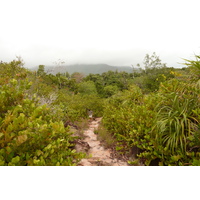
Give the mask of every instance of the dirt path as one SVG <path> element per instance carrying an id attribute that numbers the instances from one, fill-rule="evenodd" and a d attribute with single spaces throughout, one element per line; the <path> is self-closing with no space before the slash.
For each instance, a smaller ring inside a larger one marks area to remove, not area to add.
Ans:
<path id="1" fill-rule="evenodd" d="M 97 136 L 94 132 L 94 130 L 97 130 L 100 122 L 101 120 L 101 118 L 96 118 L 96 119 L 91 122 L 90 121 L 89 128 L 83 133 L 85 137 L 85 138 L 83 141 L 84 146 L 87 147 L 87 155 L 90 157 L 86 159 L 82 159 L 79 164 L 79 166 L 127 166 L 129 165 L 125 162 L 116 158 L 112 158 L 110 149 L 106 149 L 101 145 L 100 141 L 97 140 Z M 82 148 L 84 147 L 80 145 L 75 147 L 77 148 L 77 151 L 81 151 L 81 147 Z"/>

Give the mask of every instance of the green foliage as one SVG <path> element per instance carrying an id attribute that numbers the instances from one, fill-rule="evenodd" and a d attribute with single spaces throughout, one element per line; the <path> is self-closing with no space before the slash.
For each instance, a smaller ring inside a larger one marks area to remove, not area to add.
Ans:
<path id="1" fill-rule="evenodd" d="M 108 129 L 115 137 L 118 141 L 118 150 L 125 153 L 129 153 L 131 148 L 135 145 L 142 149 L 146 146 L 149 146 L 149 140 L 148 140 L 155 115 L 154 111 L 152 109 L 158 98 L 156 96 L 151 99 L 147 96 L 143 95 L 141 91 L 138 87 L 134 86 L 129 89 L 129 90 L 115 96 L 110 99 L 107 103 L 104 114 L 103 118 L 103 122 L 104 126 L 108 128 Z"/>
<path id="2" fill-rule="evenodd" d="M 19 62 L 14 61 L 10 63 L 2 63 L 0 66 L 2 70 L 0 76 L 1 80 L 0 93 L 0 105 L 1 103 L 0 112 L 0 164 L 3 165 L 58 165 L 75 165 L 84 155 L 75 151 L 73 145 L 74 138 L 67 127 L 65 128 L 59 116 L 62 116 L 63 111 L 56 107 L 53 108 L 47 104 L 41 105 L 38 97 L 34 94 L 30 99 L 29 91 L 32 84 L 27 77 L 31 75 L 27 71 L 19 66 Z"/>
<path id="3" fill-rule="evenodd" d="M 118 142 L 116 149 L 124 154 L 130 154 L 131 149 L 134 147 L 138 147 L 137 157 L 147 165 L 151 165 L 155 161 L 157 161 L 159 165 L 199 165 L 198 161 L 200 154 L 200 133 L 199 129 L 200 115 L 200 103 L 199 99 L 200 91 L 198 86 L 189 75 L 187 79 L 185 76 L 182 82 L 182 77 L 175 78 L 168 81 L 164 80 L 160 83 L 160 87 L 158 91 L 144 95 L 140 89 L 136 87 L 130 87 L 128 90 L 113 96 L 107 100 L 103 120 L 103 124 L 113 135 Z M 175 71 L 169 71 L 169 74 L 176 75 Z"/>
<path id="4" fill-rule="evenodd" d="M 107 85 L 109 86 L 105 86 L 104 89 L 104 95 L 105 97 L 109 97 L 115 94 L 119 91 L 119 89 L 116 85 L 112 86 L 114 85 Z"/>
<path id="5" fill-rule="evenodd" d="M 145 93 L 154 92 L 158 90 L 161 83 L 166 82 L 164 81 L 169 80 L 175 77 L 175 74 L 173 69 L 171 68 L 163 67 L 161 68 L 149 68 L 141 72 L 140 76 L 136 77 L 133 82 L 134 83 L 138 85 Z"/>
<path id="6" fill-rule="evenodd" d="M 172 68 L 168 68 L 165 63 L 162 63 L 159 57 L 154 52 L 151 56 L 148 54 L 145 56 L 143 64 L 144 64 L 143 68 L 140 68 L 140 73 L 135 73 L 134 76 L 135 78 L 133 82 L 134 83 L 136 84 L 146 93 L 157 91 L 159 89 L 160 83 L 165 82 L 165 81 L 175 77 L 174 69 Z"/>
<path id="7" fill-rule="evenodd" d="M 164 97 L 163 101 L 159 104 L 156 122 L 157 131 L 159 134 L 157 135 L 161 141 L 162 144 L 165 144 L 166 148 L 169 149 L 173 154 L 180 146 L 180 151 L 184 154 L 186 153 L 186 149 L 188 141 L 188 138 L 195 134 L 198 129 L 198 125 L 199 121 L 198 119 L 198 115 L 194 113 L 194 110 L 198 109 L 200 105 L 199 99 L 199 91 L 192 86 L 188 84 L 175 80 L 174 80 L 162 85 L 164 88 L 161 87 L 161 90 Z M 173 90 L 170 91 L 170 93 L 165 93 L 167 87 L 173 85 Z"/>
<path id="8" fill-rule="evenodd" d="M 76 121 L 78 121 L 82 119 L 83 118 L 88 118 L 88 110 L 92 110 L 93 112 L 93 116 L 96 117 L 102 116 L 103 112 L 103 110 L 104 100 L 103 100 L 96 95 L 92 94 L 75 94 L 77 95 L 65 94 L 67 93 L 63 90 L 60 90 L 58 93 L 58 97 L 54 103 L 54 105 L 61 105 L 64 112 L 67 120 Z"/>
<path id="9" fill-rule="evenodd" d="M 191 79 L 195 81 L 199 81 L 200 77 L 200 56 L 196 55 L 195 56 L 196 60 L 191 60 L 183 59 L 187 62 L 185 63 L 184 64 L 189 67 L 191 75 L 190 78 Z"/>
<path id="10" fill-rule="evenodd" d="M 95 85 L 93 81 L 84 81 L 86 82 L 82 82 L 78 84 L 78 88 L 77 91 L 82 94 L 88 94 L 86 95 L 93 94 L 97 94 L 96 86 Z"/>
<path id="11" fill-rule="evenodd" d="M 127 89 L 129 85 L 131 78 L 132 80 L 133 75 L 125 72 L 120 72 L 114 71 L 116 72 L 110 71 L 106 72 L 105 72 L 100 75 L 101 74 L 90 74 L 86 77 L 83 79 L 86 81 L 93 81 L 96 87 L 97 91 L 97 92 L 100 97 L 107 98 L 117 93 L 118 91 L 122 91 Z"/>
<path id="12" fill-rule="evenodd" d="M 134 166 L 139 166 L 140 165 L 139 160 L 140 159 L 136 159 L 132 161 L 128 161 L 128 164 Z"/>
<path id="13" fill-rule="evenodd" d="M 151 68 L 161 68 L 165 67 L 164 68 L 166 67 L 166 63 L 162 63 L 160 57 L 159 59 L 159 55 L 158 57 L 154 51 L 153 54 L 151 56 L 148 54 L 146 54 L 146 55 L 143 62 L 145 70 L 147 70 Z"/>
<path id="14" fill-rule="evenodd" d="M 86 77 L 82 74 L 77 72 L 70 76 L 69 73 L 59 73 L 55 75 L 45 73 L 44 66 L 40 65 L 37 73 L 31 72 L 22 67 L 23 63 L 21 59 L 15 60 L 9 63 L 0 62 L 0 165 L 76 165 L 79 160 L 85 155 L 74 150 L 74 138 L 67 127 L 65 128 L 63 124 L 67 121 L 79 123 L 88 120 L 88 110 L 92 110 L 94 117 L 103 117 L 101 125 L 98 134 L 100 140 L 105 141 L 108 146 L 115 147 L 120 154 L 125 154 L 131 157 L 132 152 L 135 154 L 136 160 L 130 159 L 129 164 L 134 165 L 138 165 L 142 162 L 146 165 L 151 165 L 156 161 L 158 165 L 199 165 L 200 153 L 200 103 L 199 76 L 200 56 L 196 56 L 196 61 L 185 60 L 188 68 L 184 69 L 178 69 L 168 68 L 163 64 L 158 56 L 154 53 L 152 56 L 146 55 L 144 62 L 144 69 L 140 69 L 140 71 L 129 74 L 125 72 L 109 71 L 102 74 L 90 74 Z"/>
<path id="15" fill-rule="evenodd" d="M 41 76 L 45 75 L 45 66 L 43 65 L 39 65 L 37 72 L 38 77 L 39 76 Z"/>
<path id="16" fill-rule="evenodd" d="M 4 159 L 3 160 L 5 165 L 69 165 L 74 165 L 76 160 L 79 156 L 75 152 L 71 143 L 73 140 L 73 138 L 69 132 L 69 130 L 65 129 L 63 123 L 58 121 L 52 121 L 51 116 L 51 111 L 45 106 L 35 106 L 33 102 L 29 101 L 28 99 L 24 99 L 21 105 L 16 106 L 14 110 L 7 113 L 4 119 L 1 124 L 1 133 L 3 134 L 1 138 L 1 155 Z M 14 163 L 13 159 L 20 156 L 20 160 Z"/>

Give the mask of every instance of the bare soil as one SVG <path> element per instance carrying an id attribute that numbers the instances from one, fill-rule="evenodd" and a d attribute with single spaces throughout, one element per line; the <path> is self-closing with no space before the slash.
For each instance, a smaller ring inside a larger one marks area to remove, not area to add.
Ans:
<path id="1" fill-rule="evenodd" d="M 98 129 L 99 124 L 101 120 L 101 118 L 96 118 L 89 123 L 89 125 L 88 129 L 83 132 L 83 140 L 78 140 L 75 147 L 78 153 L 79 152 L 84 152 L 87 154 L 87 158 L 81 160 L 78 165 L 81 166 L 128 166 L 127 162 L 123 159 L 123 160 L 118 157 L 114 155 L 113 150 L 108 148 L 106 149 L 101 142 L 97 139 L 97 135 L 93 132 Z"/>

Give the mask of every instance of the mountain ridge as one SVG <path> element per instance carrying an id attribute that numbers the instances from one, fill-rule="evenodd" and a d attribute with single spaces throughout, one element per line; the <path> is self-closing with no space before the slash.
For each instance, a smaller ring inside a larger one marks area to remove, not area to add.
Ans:
<path id="1" fill-rule="evenodd" d="M 67 72 L 71 74 L 75 72 L 83 73 L 83 74 L 87 75 L 91 73 L 92 74 L 101 74 L 108 71 L 119 71 L 117 72 L 124 71 L 129 73 L 133 72 L 133 68 L 129 66 L 113 66 L 106 64 L 75 64 L 71 65 L 53 66 L 45 66 L 45 70 L 47 73 L 56 74 L 60 72 L 60 73 L 64 73 Z M 37 70 L 38 68 L 39 67 L 35 67 L 30 70 Z M 137 68 L 134 68 L 134 70 L 137 70 Z"/>

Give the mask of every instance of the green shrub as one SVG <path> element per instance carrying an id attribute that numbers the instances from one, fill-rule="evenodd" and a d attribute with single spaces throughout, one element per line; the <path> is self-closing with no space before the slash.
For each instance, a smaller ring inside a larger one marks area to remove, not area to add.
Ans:
<path id="1" fill-rule="evenodd" d="M 4 81 L 0 88 L 0 105 L 1 103 L 0 112 L 0 165 L 71 165 L 75 165 L 84 155 L 81 153 L 76 153 L 73 142 L 74 138 L 70 132 L 69 129 L 64 127 L 62 120 L 63 112 L 60 108 L 54 106 L 54 108 L 47 104 L 41 105 L 36 95 L 33 95 L 30 99 L 28 91 L 30 88 L 32 83 L 26 77 L 26 73 L 22 76 L 19 74 L 15 75 L 11 69 L 11 67 L 16 71 L 25 73 L 26 71 L 19 67 L 17 62 L 13 67 L 13 63 L 9 64 L 4 63 L 3 66 L 6 67 L 6 73 L 7 77 L 3 77 L 3 72 L 0 76 L 1 80 Z M 9 76 L 14 78 L 9 78 Z"/>
<path id="2" fill-rule="evenodd" d="M 82 119 L 83 118 L 88 118 L 88 110 L 92 110 L 93 111 L 93 115 L 94 117 L 98 117 L 102 116 L 103 112 L 103 110 L 104 100 L 94 94 L 84 94 L 86 95 L 81 94 L 77 94 L 71 95 L 73 94 L 68 94 L 63 90 L 62 90 L 58 92 L 58 97 L 56 101 L 55 100 L 54 105 L 61 105 L 62 108 L 65 113 L 67 120 L 76 121 L 78 121 Z"/>
<path id="3" fill-rule="evenodd" d="M 130 153 L 132 146 L 136 146 L 141 149 L 149 148 L 153 144 L 150 144 L 150 136 L 151 128 L 153 124 L 155 113 L 153 110 L 155 103 L 159 101 L 159 97 L 155 96 L 150 97 L 142 94 L 140 89 L 136 86 L 132 86 L 129 90 L 117 95 L 113 97 L 108 101 L 104 112 L 103 119 L 103 124 L 115 137 L 118 141 L 117 151 L 118 150 L 125 153 Z"/>
<path id="4" fill-rule="evenodd" d="M 81 92 L 79 93 L 89 95 L 91 94 L 95 94 L 93 95 L 97 94 L 96 86 L 95 85 L 93 81 L 84 81 L 86 82 L 82 82 L 78 84 L 78 90 L 77 88 L 78 92 Z"/>
<path id="5" fill-rule="evenodd" d="M 193 165 L 194 163 L 198 164 L 197 160 L 200 155 L 200 139 L 199 126 L 200 112 L 199 89 L 192 83 L 185 83 L 182 81 L 175 79 L 162 83 L 159 91 L 146 95 L 142 94 L 139 88 L 135 87 L 130 88 L 128 91 L 115 95 L 107 101 L 103 118 L 103 123 L 107 130 L 113 134 L 117 140 L 117 150 L 128 155 L 133 147 L 136 147 L 140 150 L 136 156 L 142 160 L 147 165 L 151 165 L 152 162 L 156 160 L 159 165 Z"/>

